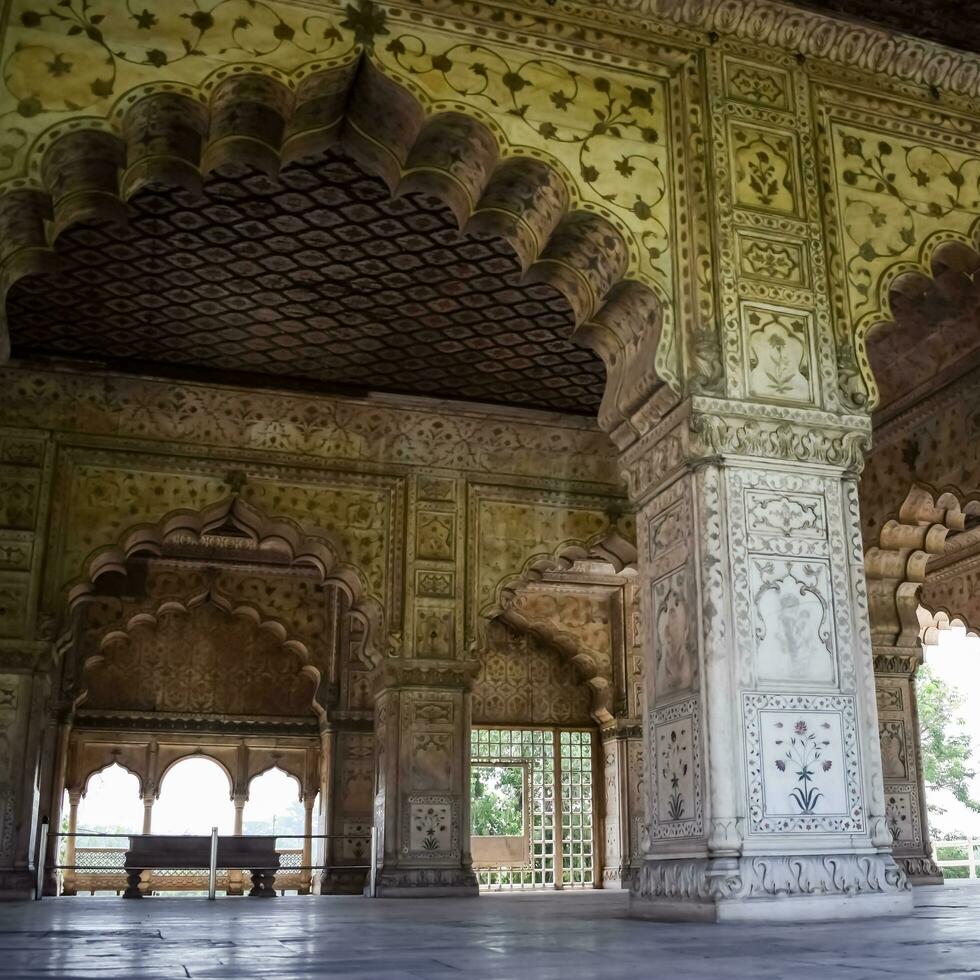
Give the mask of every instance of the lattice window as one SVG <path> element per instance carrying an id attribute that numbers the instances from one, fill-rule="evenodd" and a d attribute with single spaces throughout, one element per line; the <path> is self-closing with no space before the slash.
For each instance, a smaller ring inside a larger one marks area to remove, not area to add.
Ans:
<path id="1" fill-rule="evenodd" d="M 560 743 L 560 772 L 562 823 L 562 881 L 565 886 L 592 886 L 594 872 L 593 849 L 593 811 L 592 754 L 593 750 L 592 733 L 585 731 L 560 731 L 559 735 Z"/>
<path id="2" fill-rule="evenodd" d="M 592 886 L 594 873 L 592 765 L 593 737 L 590 731 L 543 729 L 512 729 L 474 728 L 471 734 L 471 764 L 498 763 L 511 759 L 527 760 L 530 764 L 530 864 L 521 867 L 475 868 L 480 886 L 484 888 L 518 889 L 556 887 L 556 838 L 559 842 L 561 865 L 558 886 Z M 559 799 L 561 807 L 556 815 L 555 806 Z M 556 753 L 560 753 L 560 762 L 556 768 Z"/>

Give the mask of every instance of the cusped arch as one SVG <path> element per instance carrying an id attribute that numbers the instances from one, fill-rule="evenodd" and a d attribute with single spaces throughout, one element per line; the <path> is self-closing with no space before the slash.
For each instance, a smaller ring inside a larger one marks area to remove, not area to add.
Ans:
<path id="1" fill-rule="evenodd" d="M 297 801 L 303 801 L 303 777 L 287 768 L 289 764 L 282 759 L 274 759 L 266 765 L 249 774 L 246 785 L 246 801 L 251 793 L 251 788 L 254 781 L 271 772 L 277 770 L 296 783 L 297 791 Z"/>
<path id="2" fill-rule="evenodd" d="M 94 777 L 116 766 L 136 779 L 138 788 L 138 798 L 142 800 L 144 796 L 145 776 L 136 769 L 129 766 L 119 759 L 114 757 L 111 761 L 96 764 L 92 767 L 78 775 L 78 784 L 82 798 L 86 798 L 89 788 L 89 784 Z"/>
<path id="3" fill-rule="evenodd" d="M 68 609 L 74 610 L 97 594 L 99 580 L 106 576 L 128 576 L 128 560 L 139 555 L 185 557 L 206 550 L 208 535 L 228 530 L 249 540 L 255 548 L 250 558 L 273 565 L 301 566 L 313 570 L 321 582 L 339 588 L 346 596 L 351 608 L 351 615 L 362 623 L 366 632 L 365 650 L 372 661 L 380 661 L 385 612 L 380 603 L 363 589 L 361 575 L 355 566 L 343 560 L 343 549 L 324 531 L 307 532 L 295 522 L 286 518 L 268 518 L 256 507 L 235 494 L 195 511 L 184 508 L 169 512 L 156 522 L 135 525 L 122 534 L 116 543 L 99 548 L 87 560 L 84 574 L 68 587 Z"/>
<path id="4" fill-rule="evenodd" d="M 911 487 L 896 517 L 884 522 L 876 545 L 866 550 L 865 561 L 873 645 L 913 647 L 918 644 L 923 627 L 920 617 L 921 597 L 930 563 L 948 554 L 954 546 L 954 539 L 968 531 L 980 517 L 980 495 L 966 496 L 953 489 L 937 491 L 919 482 Z M 960 612 L 944 610 L 946 617 L 959 619 L 966 625 L 966 617 Z"/>
<path id="5" fill-rule="evenodd" d="M 571 339 L 595 351 L 606 366 L 608 379 L 599 422 L 609 431 L 653 423 L 633 421 L 637 409 L 667 382 L 676 387 L 677 371 L 665 361 L 660 335 L 669 329 L 669 299 L 652 279 L 638 271 L 640 248 L 630 228 L 612 209 L 578 199 L 577 182 L 544 148 L 511 146 L 498 122 L 470 104 L 434 102 L 408 78 L 394 77 L 364 54 L 359 61 L 328 67 L 308 66 L 290 76 L 258 64 L 218 68 L 199 88 L 151 83 L 121 97 L 107 122 L 86 117 L 53 127 L 34 145 L 29 180 L 0 197 L 0 289 L 3 296 L 20 276 L 51 271 L 58 236 L 75 222 L 126 222 L 128 198 L 150 183 L 201 193 L 208 174 L 220 168 L 249 166 L 273 176 L 287 163 L 339 145 L 369 173 L 382 178 L 394 195 L 418 192 L 436 197 L 452 211 L 464 235 L 494 236 L 508 243 L 518 258 L 526 281 L 549 283 L 567 299 L 576 326 Z M 0 323 L 0 363 L 10 355 L 6 322 Z"/>
<path id="6" fill-rule="evenodd" d="M 862 317 L 855 329 L 855 350 L 866 396 L 852 390 L 851 395 L 871 409 L 879 403 L 880 395 L 869 346 L 870 342 L 887 342 L 906 316 L 917 311 L 947 307 L 966 300 L 967 294 L 975 290 L 980 270 L 980 218 L 966 234 L 948 230 L 936 231 L 925 239 L 915 256 L 895 262 L 885 269 L 874 285 L 875 311 Z"/>
<path id="7" fill-rule="evenodd" d="M 480 611 L 484 619 L 495 618 L 509 608 L 520 589 L 527 583 L 539 581 L 548 573 L 568 571 L 577 562 L 593 559 L 608 562 L 616 573 L 628 568 L 635 568 L 638 556 L 635 544 L 623 536 L 617 528 L 606 529 L 587 540 L 567 540 L 557 545 L 553 551 L 536 553 L 528 557 L 519 568 L 507 573 L 499 580 L 494 592 L 494 600 Z"/>
<path id="8" fill-rule="evenodd" d="M 152 609 L 138 611 L 121 623 L 100 630 L 93 650 L 80 663 L 76 688 L 71 694 L 75 707 L 83 705 L 88 692 L 85 682 L 86 675 L 110 656 L 107 649 L 117 642 L 131 642 L 135 631 L 141 628 L 156 629 L 160 626 L 162 618 L 170 614 L 189 615 L 193 610 L 209 604 L 230 616 L 247 620 L 258 632 L 269 634 L 278 644 L 278 650 L 293 656 L 300 662 L 298 672 L 310 678 L 313 684 L 310 708 L 322 723 L 326 718 L 326 710 L 320 698 L 321 671 L 313 664 L 313 658 L 305 642 L 290 635 L 288 626 L 279 619 L 267 616 L 255 605 L 248 603 L 236 603 L 212 589 L 189 597 L 183 601 L 171 598 L 163 600 Z"/>

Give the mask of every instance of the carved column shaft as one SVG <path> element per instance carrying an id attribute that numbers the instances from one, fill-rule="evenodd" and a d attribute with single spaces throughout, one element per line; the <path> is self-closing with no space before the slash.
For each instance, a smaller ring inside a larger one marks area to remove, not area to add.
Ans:
<path id="1" fill-rule="evenodd" d="M 943 884 L 942 870 L 934 863 L 928 827 L 927 805 L 921 758 L 921 744 L 916 693 L 915 675 L 922 661 L 921 645 L 914 648 L 875 648 L 874 662 L 887 826 L 892 839 L 894 858 L 915 885 Z"/>
<path id="2" fill-rule="evenodd" d="M 76 839 L 73 835 L 77 832 L 77 824 L 78 808 L 82 794 L 80 790 L 69 790 L 68 835 L 65 850 L 65 863 L 68 867 L 63 872 L 62 894 L 68 896 L 77 895 L 74 866 L 76 859 Z"/>
<path id="3" fill-rule="evenodd" d="M 233 795 L 234 815 L 233 833 L 239 836 L 243 834 L 244 814 L 244 807 L 247 801 L 247 794 L 237 793 Z M 228 879 L 227 895 L 244 895 L 244 883 L 242 871 L 238 869 L 230 869 L 228 873 Z"/>
<path id="4" fill-rule="evenodd" d="M 799 433 L 747 419 L 733 420 L 700 413 L 697 404 L 682 407 L 677 420 L 625 456 L 637 504 L 646 657 L 649 851 L 633 886 L 632 912 L 647 917 L 746 920 L 893 914 L 912 907 L 907 881 L 890 857 L 885 820 L 854 471 L 861 458 L 844 459 L 849 442 L 817 428 Z"/>
<path id="5" fill-rule="evenodd" d="M 422 888 L 429 895 L 476 895 L 478 890 L 469 852 L 469 822 L 470 688 L 477 665 L 463 662 L 413 659 L 404 661 L 388 660 L 381 665 L 376 678 L 375 725 L 376 747 L 375 826 L 377 830 L 381 866 L 377 872 L 378 895 L 390 897 L 419 895 Z"/>
<path id="6" fill-rule="evenodd" d="M 602 885 L 606 888 L 628 888 L 633 874 L 633 855 L 638 849 L 638 836 L 644 819 L 643 800 L 632 790 L 638 779 L 642 778 L 642 743 L 641 726 L 637 724 L 602 731 L 601 751 L 603 767 L 604 835 Z"/>

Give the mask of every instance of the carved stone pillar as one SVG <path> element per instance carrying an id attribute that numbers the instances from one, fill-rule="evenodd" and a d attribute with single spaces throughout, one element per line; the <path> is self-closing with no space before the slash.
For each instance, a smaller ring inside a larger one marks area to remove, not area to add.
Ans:
<path id="1" fill-rule="evenodd" d="M 638 780 L 642 778 L 642 726 L 637 723 L 613 725 L 601 732 L 601 742 L 604 807 L 603 820 L 604 831 L 602 887 L 616 889 L 629 887 L 634 872 L 633 855 L 639 851 L 639 836 L 644 818 L 643 801 L 636 791 Z"/>
<path id="2" fill-rule="evenodd" d="M 233 833 L 237 836 L 243 835 L 244 807 L 248 799 L 247 794 L 235 793 L 232 798 L 234 809 L 234 828 Z M 225 894 L 235 896 L 244 894 L 244 882 L 242 870 L 238 869 L 228 870 L 228 886 Z"/>
<path id="3" fill-rule="evenodd" d="M 69 790 L 68 833 L 65 849 L 65 860 L 66 868 L 63 873 L 62 880 L 62 895 L 69 896 L 77 895 L 76 878 L 74 867 L 76 859 L 76 840 L 78 808 L 82 794 L 80 789 Z"/>
<path id="4" fill-rule="evenodd" d="M 152 812 L 155 799 L 152 795 L 148 796 L 144 796 L 143 804 L 144 810 L 142 829 L 142 834 L 147 835 L 152 833 Z"/>
<path id="5" fill-rule="evenodd" d="M 44 706 L 50 694 L 50 678 L 42 673 L 17 672 L 12 669 L 0 673 L 0 899 L 27 899 L 33 896 L 36 878 L 35 869 L 41 813 L 39 805 L 42 787 L 48 784 L 54 753 L 52 734 Z M 40 657 L 47 645 L 24 645 L 28 655 Z M 0 666 L 14 659 L 0 644 Z"/>
<path id="6" fill-rule="evenodd" d="M 315 801 L 315 794 L 306 793 L 303 800 L 304 808 L 304 835 L 302 851 L 302 864 L 306 870 L 301 873 L 301 883 L 298 893 L 302 895 L 307 895 L 311 894 L 312 873 L 310 869 L 313 853 L 311 836 L 313 832 L 313 812 Z"/>
<path id="7" fill-rule="evenodd" d="M 386 897 L 435 896 L 477 896 L 477 880 L 472 870 L 469 843 L 470 690 L 477 664 L 458 661 L 415 659 L 401 661 L 389 659 L 378 668 L 375 679 L 376 776 L 374 818 L 378 834 L 379 866 L 376 873 L 378 895 Z"/>
<path id="8" fill-rule="evenodd" d="M 646 656 L 649 849 L 632 886 L 631 912 L 651 919 L 786 920 L 894 914 L 912 910 L 911 892 L 905 875 L 891 857 L 883 794 L 856 485 L 868 428 L 858 419 L 809 425 L 768 419 L 763 409 L 695 397 L 624 453 L 624 463 L 636 503 Z"/>
<path id="9" fill-rule="evenodd" d="M 362 894 L 367 879 L 366 868 L 369 863 L 374 790 L 374 765 L 375 749 L 373 732 L 363 724 L 347 721 L 342 728 L 324 733 L 323 750 L 327 806 L 325 817 L 325 832 L 330 835 L 326 843 L 326 867 L 321 877 L 320 894 Z"/>
<path id="10" fill-rule="evenodd" d="M 887 826 L 892 838 L 894 858 L 915 885 L 943 884 L 943 873 L 932 858 L 921 757 L 920 734 L 916 694 L 915 674 L 922 661 L 921 645 L 915 648 L 875 649 L 874 662 Z"/>

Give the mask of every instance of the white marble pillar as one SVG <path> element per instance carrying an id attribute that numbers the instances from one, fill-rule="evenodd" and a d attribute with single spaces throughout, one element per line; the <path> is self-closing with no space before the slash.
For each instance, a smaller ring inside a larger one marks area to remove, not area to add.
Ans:
<path id="1" fill-rule="evenodd" d="M 916 694 L 915 675 L 922 662 L 922 646 L 886 648 L 875 645 L 875 666 L 879 732 L 883 771 L 887 826 L 893 842 L 893 855 L 914 885 L 943 884 L 943 873 L 933 860 L 921 757 L 921 742 Z"/>
<path id="2" fill-rule="evenodd" d="M 891 857 L 882 784 L 870 639 L 858 518 L 856 475 L 862 461 L 863 429 L 835 431 L 746 419 L 722 419 L 687 404 L 623 456 L 636 504 L 647 684 L 646 740 L 649 849 L 632 885 L 631 911 L 642 917 L 720 920 L 805 920 L 894 914 L 912 910 L 909 882 Z"/>

